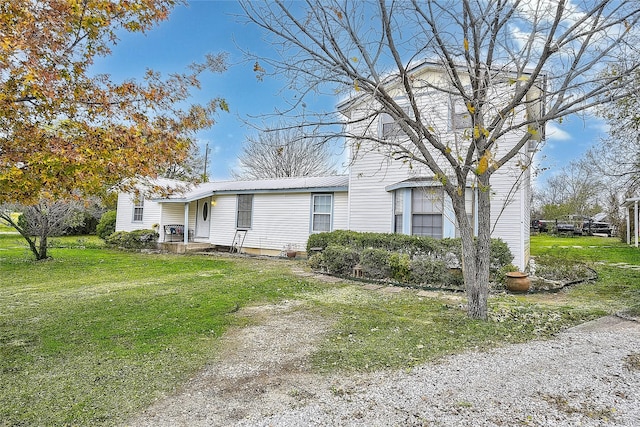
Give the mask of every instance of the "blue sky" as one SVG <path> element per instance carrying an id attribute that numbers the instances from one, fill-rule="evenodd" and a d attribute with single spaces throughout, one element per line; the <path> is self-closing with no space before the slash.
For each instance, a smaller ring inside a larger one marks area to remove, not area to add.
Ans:
<path id="1" fill-rule="evenodd" d="M 229 179 L 243 141 L 247 135 L 256 134 L 256 130 L 246 125 L 246 121 L 259 126 L 262 122 L 260 115 L 272 113 L 275 107 L 284 105 L 287 95 L 280 92 L 285 82 L 267 79 L 258 81 L 253 70 L 253 64 L 244 62 L 241 49 L 268 55 L 271 47 L 263 41 L 263 35 L 256 27 L 243 24 L 236 15 L 242 12 L 235 1 L 191 1 L 189 6 L 178 6 L 168 19 L 146 34 L 135 34 L 123 33 L 111 56 L 97 59 L 94 71 L 111 74 L 115 80 L 141 77 L 148 67 L 164 74 L 184 71 L 190 63 L 202 60 L 207 53 L 227 52 L 229 56 L 229 70 L 223 74 L 212 75 L 204 79 L 202 90 L 195 94 L 194 101 L 199 102 L 218 96 L 225 98 L 230 106 L 230 113 L 220 112 L 216 125 L 198 135 L 199 144 L 203 147 L 208 143 L 211 150 L 209 175 L 213 180 Z M 593 118 L 572 117 L 564 121 L 562 125 L 553 124 L 547 128 L 547 141 L 538 159 L 541 166 L 549 168 L 537 181 L 541 183 L 567 163 L 578 158 L 592 145 L 607 135 L 603 121 Z M 321 100 L 329 108 L 339 100 Z"/>

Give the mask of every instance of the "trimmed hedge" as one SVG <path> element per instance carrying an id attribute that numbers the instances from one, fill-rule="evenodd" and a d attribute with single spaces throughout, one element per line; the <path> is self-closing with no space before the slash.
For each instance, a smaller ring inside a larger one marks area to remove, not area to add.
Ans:
<path id="1" fill-rule="evenodd" d="M 435 239 L 429 237 L 382 233 L 365 233 L 341 230 L 310 235 L 307 245 L 307 252 L 321 250 L 319 254 L 313 255 L 309 262 L 312 268 L 323 269 L 332 274 L 343 275 L 350 275 L 356 264 L 360 264 L 363 276 L 372 279 L 389 279 L 408 284 L 460 288 L 464 286 L 460 269 L 462 262 L 461 239 Z M 506 243 L 499 239 L 491 239 L 491 273 L 495 274 L 506 265 L 511 263 L 513 257 Z"/>
<path id="2" fill-rule="evenodd" d="M 136 230 L 129 232 L 121 231 L 113 233 L 107 237 L 106 242 L 109 245 L 127 249 L 151 249 L 156 248 L 159 235 L 153 230 L 144 229 L 142 230 Z"/>

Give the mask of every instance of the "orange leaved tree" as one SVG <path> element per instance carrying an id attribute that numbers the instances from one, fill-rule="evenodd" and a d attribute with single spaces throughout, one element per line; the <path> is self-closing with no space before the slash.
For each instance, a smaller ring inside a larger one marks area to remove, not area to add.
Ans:
<path id="1" fill-rule="evenodd" d="M 144 32 L 166 18 L 180 0 L 149 0 L 132 2 L 125 0 L 0 0 L 0 161 L 0 212 L 16 205 L 35 206 L 43 202 L 101 193 L 108 187 L 130 185 L 137 176 L 151 177 L 187 157 L 195 132 L 212 125 L 216 111 L 229 109 L 223 99 L 213 99 L 204 105 L 192 105 L 188 102 L 193 88 L 199 88 L 199 76 L 204 72 L 221 72 L 225 70 L 226 54 L 210 55 L 202 62 L 190 65 L 187 72 L 164 77 L 150 69 L 141 81 L 114 82 L 108 74 L 92 75 L 91 67 L 96 57 L 109 55 L 121 32 Z"/>
<path id="2" fill-rule="evenodd" d="M 41 198 L 57 199 L 75 195 L 100 193 L 107 186 L 130 181 L 126 179 L 137 176 L 155 176 L 159 170 L 186 157 L 195 131 L 212 126 L 215 111 L 228 109 L 224 99 L 213 99 L 205 105 L 188 105 L 191 89 L 199 87 L 199 76 L 205 71 L 222 72 L 225 68 L 225 54 L 209 55 L 203 63 L 191 64 L 187 73 L 171 75 L 165 78 L 150 69 L 141 81 L 113 82 L 109 75 L 91 75 L 90 68 L 96 57 L 108 55 L 120 31 L 143 32 L 168 17 L 170 10 L 180 1 L 166 0 L 127 1 L 123 0 L 52 0 L 44 2 L 28 0 L 0 0 L 0 178 L 0 203 L 36 204 Z"/>

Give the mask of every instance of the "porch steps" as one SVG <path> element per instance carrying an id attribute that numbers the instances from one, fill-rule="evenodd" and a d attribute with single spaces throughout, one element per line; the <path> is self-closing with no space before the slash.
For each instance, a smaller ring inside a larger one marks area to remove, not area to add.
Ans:
<path id="1" fill-rule="evenodd" d="M 190 242 L 188 244 L 180 243 L 166 243 L 162 242 L 158 244 L 160 250 L 172 253 L 180 253 L 201 252 L 214 249 L 216 246 L 212 244 L 208 243 Z"/>

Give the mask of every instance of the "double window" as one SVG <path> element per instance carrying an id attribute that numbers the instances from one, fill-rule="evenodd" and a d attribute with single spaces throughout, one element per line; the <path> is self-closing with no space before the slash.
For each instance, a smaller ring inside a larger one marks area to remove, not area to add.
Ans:
<path id="1" fill-rule="evenodd" d="M 458 236 L 458 225 L 453 212 L 453 207 L 443 188 L 439 186 L 417 186 L 394 189 L 393 200 L 393 232 L 399 233 L 440 238 Z M 475 200 L 473 188 L 466 188 L 465 193 L 465 204 L 470 224 L 474 223 Z"/>
<path id="2" fill-rule="evenodd" d="M 331 231 L 332 225 L 332 204 L 333 198 L 332 194 L 314 194 L 312 197 L 312 227 L 311 225 L 312 232 L 327 232 Z"/>
<path id="3" fill-rule="evenodd" d="M 251 228 L 252 222 L 253 194 L 241 194 L 237 196 L 237 204 L 236 227 L 238 229 L 247 229 Z"/>
<path id="4" fill-rule="evenodd" d="M 143 221 L 144 199 L 142 196 L 138 196 L 134 201 L 133 214 L 133 221 L 136 222 L 141 222 Z"/>
<path id="5" fill-rule="evenodd" d="M 443 238 L 443 221 L 444 193 L 442 187 L 423 187 L 412 189 L 412 227 L 411 234 L 415 235 L 439 238 Z"/>

